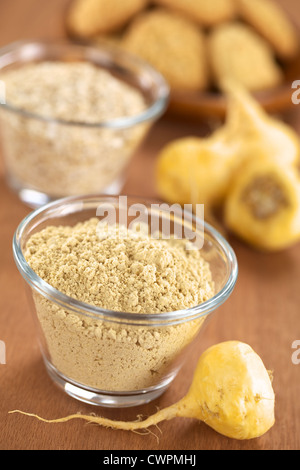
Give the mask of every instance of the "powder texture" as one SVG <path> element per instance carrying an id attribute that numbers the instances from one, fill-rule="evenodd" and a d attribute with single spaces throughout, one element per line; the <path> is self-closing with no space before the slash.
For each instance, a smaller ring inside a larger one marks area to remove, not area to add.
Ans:
<path id="1" fill-rule="evenodd" d="M 115 77 L 109 72 L 86 62 L 46 62 L 24 65 L 18 69 L 0 73 L 0 79 L 5 82 L 7 104 L 45 118 L 60 119 L 72 124 L 37 119 L 0 108 L 0 114 L 5 161 L 9 180 L 15 189 L 26 188 L 36 190 L 55 198 L 70 195 L 103 192 L 121 176 L 131 157 L 147 131 L 149 124 L 143 123 L 123 129 L 119 128 L 77 126 L 76 121 L 90 124 L 139 115 L 146 109 L 146 102 L 140 91 Z"/>
<path id="2" fill-rule="evenodd" d="M 32 236 L 27 243 L 25 256 L 29 264 L 38 275 L 55 288 L 76 299 L 106 309 L 136 313 L 138 319 L 149 313 L 162 313 L 196 306 L 214 295 L 212 277 L 209 267 L 197 250 L 186 250 L 186 241 L 154 239 L 141 231 L 123 231 L 117 226 L 106 228 L 94 218 L 74 226 L 50 226 Z M 101 390 L 120 391 L 141 390 L 159 383 L 176 368 L 176 360 L 181 352 L 196 336 L 205 318 L 169 326 L 147 326 L 131 325 L 125 322 L 113 323 L 103 317 L 93 318 L 69 311 L 35 293 L 34 298 L 38 316 L 45 338 L 51 362 L 58 371 L 72 380 Z"/>
<path id="3" fill-rule="evenodd" d="M 76 299 L 102 308 L 119 311 L 137 313 L 158 313 L 179 310 L 197 305 L 208 299 L 212 294 L 211 275 L 208 267 L 198 250 L 185 250 L 186 240 L 167 240 L 150 238 L 145 232 L 127 231 L 128 235 L 125 239 L 115 228 L 104 229 L 96 217 L 84 223 L 80 223 L 73 227 L 50 227 L 32 236 L 27 245 L 26 258 L 33 270 L 42 278 L 58 290 Z"/>
<path id="4" fill-rule="evenodd" d="M 46 118 L 62 119 L 73 122 L 81 122 L 96 123 L 127 116 L 133 116 L 140 113 L 145 107 L 145 103 L 141 94 L 134 88 L 116 78 L 110 73 L 87 62 L 46 62 L 25 65 L 18 69 L 4 72 L 3 77 L 5 81 L 7 102 L 18 108 L 35 113 Z"/>

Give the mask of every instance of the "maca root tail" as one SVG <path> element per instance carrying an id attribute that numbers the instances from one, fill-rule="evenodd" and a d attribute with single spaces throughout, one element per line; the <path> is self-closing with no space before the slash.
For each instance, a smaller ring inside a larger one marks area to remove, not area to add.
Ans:
<path id="1" fill-rule="evenodd" d="M 114 429 L 134 431 L 134 430 L 147 429 L 148 427 L 156 425 L 160 422 L 164 420 L 169 420 L 177 416 L 178 416 L 178 410 L 176 404 L 166 408 L 158 411 L 153 415 L 149 417 L 144 420 L 125 422 L 127 421 L 117 421 L 97 416 L 80 414 L 72 414 L 61 418 L 53 419 L 47 419 L 43 418 L 38 415 L 18 410 L 14 410 L 9 412 L 10 414 L 17 413 L 32 417 L 44 422 L 49 423 L 63 423 L 75 419 L 82 419 L 90 423 L 98 424 L 100 426 Z"/>

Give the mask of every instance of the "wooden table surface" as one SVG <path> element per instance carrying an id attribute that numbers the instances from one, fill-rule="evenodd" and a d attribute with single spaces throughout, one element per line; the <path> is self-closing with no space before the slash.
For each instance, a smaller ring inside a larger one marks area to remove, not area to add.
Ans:
<path id="1" fill-rule="evenodd" d="M 300 244 L 282 253 L 270 254 L 258 254 L 231 236 L 230 241 L 236 252 L 239 264 L 239 278 L 235 289 L 228 302 L 216 312 L 189 360 L 165 394 L 150 404 L 137 408 L 112 410 L 89 406 L 67 396 L 52 383 L 43 365 L 35 333 L 33 320 L 27 304 L 22 281 L 13 261 L 11 246 L 14 231 L 19 223 L 29 211 L 7 187 L 1 170 L 0 181 L 0 258 L 1 262 L 0 279 L 0 340 L 6 344 L 6 364 L 0 364 L 0 450 L 35 449 L 52 449 L 87 450 L 94 449 L 117 450 L 190 450 L 205 449 L 209 450 L 232 449 L 236 450 L 273 449 L 287 450 L 300 449 L 300 366 L 292 363 L 292 343 L 300 337 Z M 63 424 L 47 424 L 25 416 L 8 414 L 9 410 L 18 409 L 36 413 L 49 419 L 78 412 L 87 413 L 96 412 L 112 419 L 135 419 L 137 414 L 148 415 L 155 412 L 157 405 L 161 408 L 175 402 L 184 395 L 189 386 L 197 359 L 202 351 L 211 344 L 230 339 L 237 339 L 249 343 L 262 358 L 267 368 L 274 371 L 274 387 L 276 395 L 276 422 L 273 428 L 261 438 L 249 441 L 231 440 L 218 434 L 204 424 L 188 419 L 176 419 L 161 424 L 158 441 L 153 435 L 144 435 L 101 428 L 76 420 Z M 0 0 L 0 46 L 18 39 L 31 38 L 65 37 L 63 18 L 66 1 L 60 0 Z M 203 123 L 190 123 L 183 119 L 171 120 L 163 119 L 155 126 L 132 162 L 125 188 L 123 193 L 155 196 L 153 169 L 157 151 L 167 142 L 175 137 L 187 135 L 199 135 L 207 130 Z M 300 25 L 299 0 L 281 0 Z M 300 108 L 295 107 L 289 118 L 292 125 L 300 131 Z"/>

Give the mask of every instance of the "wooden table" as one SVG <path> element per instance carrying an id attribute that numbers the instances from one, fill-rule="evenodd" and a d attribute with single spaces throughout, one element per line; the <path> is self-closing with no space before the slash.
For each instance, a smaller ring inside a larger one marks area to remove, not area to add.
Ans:
<path id="1" fill-rule="evenodd" d="M 33 322 L 23 288 L 23 282 L 14 264 L 11 247 L 13 234 L 18 224 L 29 211 L 6 186 L 2 170 L 0 178 L 0 254 L 1 258 L 0 285 L 0 340 L 6 344 L 6 364 L 0 364 L 0 449 L 63 449 L 150 450 L 243 449 L 276 449 L 287 450 L 300 448 L 300 365 L 292 363 L 292 342 L 300 338 L 300 291 L 299 287 L 300 267 L 300 244 L 282 253 L 272 254 L 258 254 L 234 238 L 229 239 L 238 256 L 239 268 L 239 277 L 234 293 L 212 318 L 200 342 L 191 355 L 189 362 L 181 371 L 167 392 L 154 402 L 139 408 L 116 410 L 96 408 L 79 402 L 67 396 L 52 383 L 46 372 L 42 362 Z M 137 414 L 148 415 L 182 397 L 188 389 L 198 356 L 209 345 L 228 339 L 237 339 L 249 343 L 263 359 L 266 366 L 274 371 L 274 387 L 276 394 L 276 425 L 261 438 L 242 442 L 229 439 L 218 434 L 202 423 L 186 419 L 176 419 L 160 424 L 159 441 L 152 435 L 142 435 L 85 425 L 80 419 L 63 424 L 46 424 L 25 416 L 8 414 L 9 410 L 18 409 L 36 413 L 47 418 L 59 417 L 79 411 L 83 413 L 97 412 L 113 419 L 135 419 Z M 66 2 L 62 0 L 0 0 L 0 46 L 20 38 L 64 37 L 63 15 Z M 205 133 L 205 126 L 199 123 L 163 119 L 156 125 L 132 162 L 124 192 L 155 197 L 153 170 L 156 154 L 163 144 L 179 136 Z M 300 13 L 297 0 L 281 1 L 300 23 Z M 295 107 L 291 123 L 300 130 L 299 108 Z"/>

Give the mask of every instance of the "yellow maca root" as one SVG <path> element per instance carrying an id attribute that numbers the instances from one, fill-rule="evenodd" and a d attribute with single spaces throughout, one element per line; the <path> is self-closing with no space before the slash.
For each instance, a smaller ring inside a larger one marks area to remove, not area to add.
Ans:
<path id="1" fill-rule="evenodd" d="M 156 183 L 157 189 L 161 197 L 170 202 L 184 204 L 205 204 L 207 209 L 213 208 L 219 205 L 222 201 L 226 193 L 231 176 L 230 163 L 232 154 L 230 146 L 223 146 L 222 141 L 218 134 L 209 138 L 188 137 L 176 140 L 166 145 L 162 150 L 159 155 L 156 167 Z"/>
<path id="2" fill-rule="evenodd" d="M 82 419 L 106 427 L 131 431 L 145 429 L 162 421 L 182 417 L 197 419 L 204 422 L 216 431 L 228 437 L 241 440 L 259 437 L 268 431 L 274 425 L 275 396 L 269 374 L 260 358 L 248 344 L 237 341 L 225 341 L 209 348 L 202 354 L 196 367 L 192 384 L 187 394 L 177 403 L 159 411 L 143 421 L 126 422 L 122 421 L 117 421 L 95 416 L 76 414 L 57 419 L 47 420 L 36 415 L 15 410 L 10 413 L 17 412 L 31 416 L 48 423 L 60 423 L 75 419 Z"/>
<path id="3" fill-rule="evenodd" d="M 257 155 L 240 167 L 233 181 L 224 206 L 224 221 L 227 228 L 249 244 L 258 249 L 270 251 L 285 249 L 300 240 L 300 179 L 294 168 L 279 166 L 272 161 L 264 159 Z"/>
<path id="4" fill-rule="evenodd" d="M 296 131 L 290 126 L 284 122 L 269 115 L 251 94 L 236 82 L 225 80 L 222 85 L 227 101 L 227 111 L 226 122 L 222 131 L 226 133 L 228 143 L 234 141 L 236 145 L 237 153 L 236 161 L 238 165 L 242 163 L 247 159 L 251 159 L 258 153 L 261 159 L 267 158 L 280 165 L 297 167 L 300 161 L 300 140 Z"/>
<path id="5" fill-rule="evenodd" d="M 156 185 L 159 196 L 170 203 L 189 204 L 205 204 L 205 210 L 209 213 L 213 213 L 214 209 L 223 204 L 233 181 L 236 177 L 236 170 L 250 160 L 259 157 L 260 161 L 269 160 L 280 166 L 297 168 L 300 161 L 300 139 L 296 132 L 287 124 L 268 115 L 252 95 L 237 83 L 227 80 L 223 84 L 223 89 L 228 103 L 225 123 L 208 137 L 188 137 L 174 140 L 166 145 L 159 153 L 156 166 Z"/>

